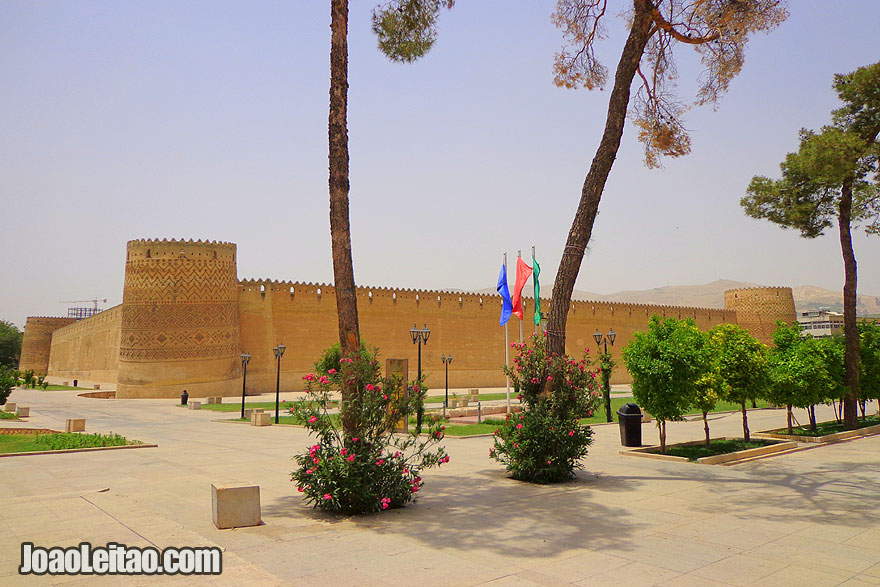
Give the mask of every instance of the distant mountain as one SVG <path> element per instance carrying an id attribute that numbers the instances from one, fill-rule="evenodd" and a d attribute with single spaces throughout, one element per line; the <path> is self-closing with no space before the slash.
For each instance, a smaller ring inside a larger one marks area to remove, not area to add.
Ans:
<path id="1" fill-rule="evenodd" d="M 710 283 L 698 285 L 668 286 L 646 290 L 629 290 L 606 294 L 602 294 L 581 290 L 573 290 L 573 300 L 590 301 L 610 301 L 624 303 L 720 308 L 724 308 L 724 291 L 731 289 L 759 287 L 759 284 L 726 280 L 717 280 Z M 805 285 L 792 288 L 797 312 L 826 308 L 838 312 L 842 312 L 842 292 L 829 290 L 815 286 Z M 857 313 L 860 317 L 880 314 L 880 296 L 860 295 L 858 299 Z M 493 288 L 485 288 L 478 293 L 496 293 Z M 549 293 L 552 289 L 552 283 L 543 287 Z"/>
<path id="2" fill-rule="evenodd" d="M 755 288 L 756 284 L 729 280 L 718 280 L 707 284 L 680 286 L 668 286 L 646 290 L 629 290 L 603 295 L 576 290 L 573 294 L 573 299 L 604 301 L 624 302 L 642 304 L 669 305 L 714 308 L 724 308 L 724 290 L 751 287 Z"/>
<path id="3" fill-rule="evenodd" d="M 793 287 L 793 293 L 798 311 L 804 311 L 825 308 L 838 312 L 843 312 L 842 292 L 830 290 L 814 286 L 805 285 Z M 880 313 L 880 296 L 858 295 L 857 316 L 868 316 Z"/>

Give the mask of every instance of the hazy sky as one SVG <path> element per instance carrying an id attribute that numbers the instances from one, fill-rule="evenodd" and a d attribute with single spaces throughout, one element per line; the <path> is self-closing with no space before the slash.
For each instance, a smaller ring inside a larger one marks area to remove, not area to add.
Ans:
<path id="1" fill-rule="evenodd" d="M 151 237 L 216 239 L 238 243 L 238 277 L 332 282 L 327 191 L 327 119 L 329 76 L 329 5 L 328 1 L 1 1 L 0 6 L 0 195 L 2 202 L 0 317 L 22 325 L 27 315 L 66 315 L 65 299 L 108 298 L 108 307 L 121 302 L 126 240 Z M 495 286 L 502 253 L 537 246 L 544 284 L 552 281 L 586 174 L 603 128 L 608 92 L 557 89 L 552 83 L 552 58 L 562 39 L 550 22 L 554 1 L 459 0 L 453 11 L 442 14 L 440 38 L 429 56 L 413 65 L 390 64 L 377 50 L 369 25 L 374 1 L 351 0 L 350 27 L 351 219 L 356 282 L 366 285 L 475 289 Z M 842 287 L 843 271 L 836 229 L 811 242 L 768 222 L 746 218 L 738 203 L 753 174 L 778 175 L 778 163 L 797 146 L 798 128 L 824 125 L 838 102 L 830 87 L 832 76 L 879 60 L 877 0 L 793 0 L 790 18 L 779 30 L 751 41 L 744 69 L 716 110 L 697 107 L 687 114 L 694 152 L 657 170 L 646 170 L 633 126 L 627 126 L 576 287 L 600 293 L 729 279 L 772 285 Z M 880 239 L 855 235 L 860 294 L 880 295 Z M 700 66 L 690 49 L 678 47 L 681 96 L 692 97 Z M 621 18 L 614 18 L 599 53 L 613 73 L 623 41 Z"/>

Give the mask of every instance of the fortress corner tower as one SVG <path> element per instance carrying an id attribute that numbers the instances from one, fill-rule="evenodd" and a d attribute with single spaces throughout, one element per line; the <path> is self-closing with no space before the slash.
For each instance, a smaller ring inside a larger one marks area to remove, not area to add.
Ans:
<path id="1" fill-rule="evenodd" d="M 153 397 L 178 397 L 185 388 L 194 397 L 233 395 L 240 386 L 240 341 L 239 308 L 235 243 L 169 240 L 129 240 L 127 248 L 122 310 L 117 398 Z"/>
<path id="2" fill-rule="evenodd" d="M 758 287 L 729 290 L 725 291 L 725 310 L 733 310 L 736 314 L 736 320 L 738 325 L 746 329 L 758 340 L 768 346 L 773 346 L 772 335 L 776 328 L 776 321 L 780 320 L 790 324 L 795 322 L 797 318 L 792 289 L 788 287 Z"/>

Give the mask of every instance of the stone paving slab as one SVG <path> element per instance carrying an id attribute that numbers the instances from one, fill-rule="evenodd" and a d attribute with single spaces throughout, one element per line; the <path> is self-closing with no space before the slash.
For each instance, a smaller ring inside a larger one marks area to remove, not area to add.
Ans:
<path id="1" fill-rule="evenodd" d="M 550 486 L 535 486 L 507 479 L 502 468 L 488 457 L 491 438 L 448 438 L 445 443 L 452 463 L 427 473 L 419 501 L 406 508 L 359 518 L 336 517 L 307 508 L 289 481 L 292 454 L 310 442 L 303 428 L 228 426 L 214 422 L 215 412 L 181 410 L 167 400 L 103 400 L 76 397 L 75 393 L 15 390 L 11 400 L 32 406 L 32 424 L 55 429 L 70 417 L 86 417 L 93 432 L 116 432 L 160 447 L 143 451 L 112 451 L 4 459 L 0 479 L 0 528 L 8 539 L 0 542 L 0 585 L 96 584 L 153 585 L 160 583 L 238 585 L 565 585 L 805 585 L 878 584 L 880 577 L 880 437 L 867 438 L 728 467 L 710 467 L 621 457 L 617 425 L 595 426 L 595 445 L 574 482 Z M 224 550 L 224 574 L 219 577 L 18 577 L 20 541 L 29 540 L 44 546 L 74 544 L 85 538 L 98 545 L 114 540 L 134 545 L 177 546 L 218 546 Z M 233 480 L 260 484 L 264 526 L 221 531 L 212 526 L 209 485 Z M 702 438 L 702 422 L 669 423 L 669 443 Z M 739 414 L 716 416 L 710 423 L 714 436 L 737 436 L 742 428 Z M 785 416 L 783 410 L 750 411 L 751 430 L 782 426 Z M 642 440 L 655 442 L 656 427 L 645 423 Z M 822 407 L 820 418 L 831 418 L 830 410 Z"/>

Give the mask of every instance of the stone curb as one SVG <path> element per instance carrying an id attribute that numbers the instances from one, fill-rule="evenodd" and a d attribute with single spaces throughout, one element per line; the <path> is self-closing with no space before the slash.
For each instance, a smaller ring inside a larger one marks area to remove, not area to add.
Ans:
<path id="1" fill-rule="evenodd" d="M 725 464 L 794 449 L 798 447 L 797 442 L 779 442 L 772 445 L 700 458 L 694 461 L 698 464 L 712 465 L 719 464 Z M 619 455 L 647 458 L 656 460 L 673 461 L 692 463 L 687 458 L 664 454 L 660 454 L 648 451 L 657 450 L 658 446 L 651 446 L 632 450 L 620 450 Z M 667 447 L 676 446 L 689 446 L 703 444 L 703 440 L 668 445 Z M 711 440 L 737 440 L 734 438 L 722 437 Z"/>
<path id="2" fill-rule="evenodd" d="M 778 429 L 759 432 L 754 435 L 757 437 L 762 438 L 787 440 L 804 443 L 819 444 L 825 444 L 880 434 L 880 424 L 877 425 L 831 434 L 820 436 L 811 436 L 791 435 L 775 432 L 782 429 Z"/>
<path id="3" fill-rule="evenodd" d="M 11 453 L 4 453 L 0 454 L 0 458 L 9 457 L 40 455 L 73 453 L 112 450 L 147 448 L 157 448 L 158 444 L 144 443 L 140 444 L 106 447 L 93 447 L 73 449 L 66 449 L 42 451 L 35 451 Z"/>

